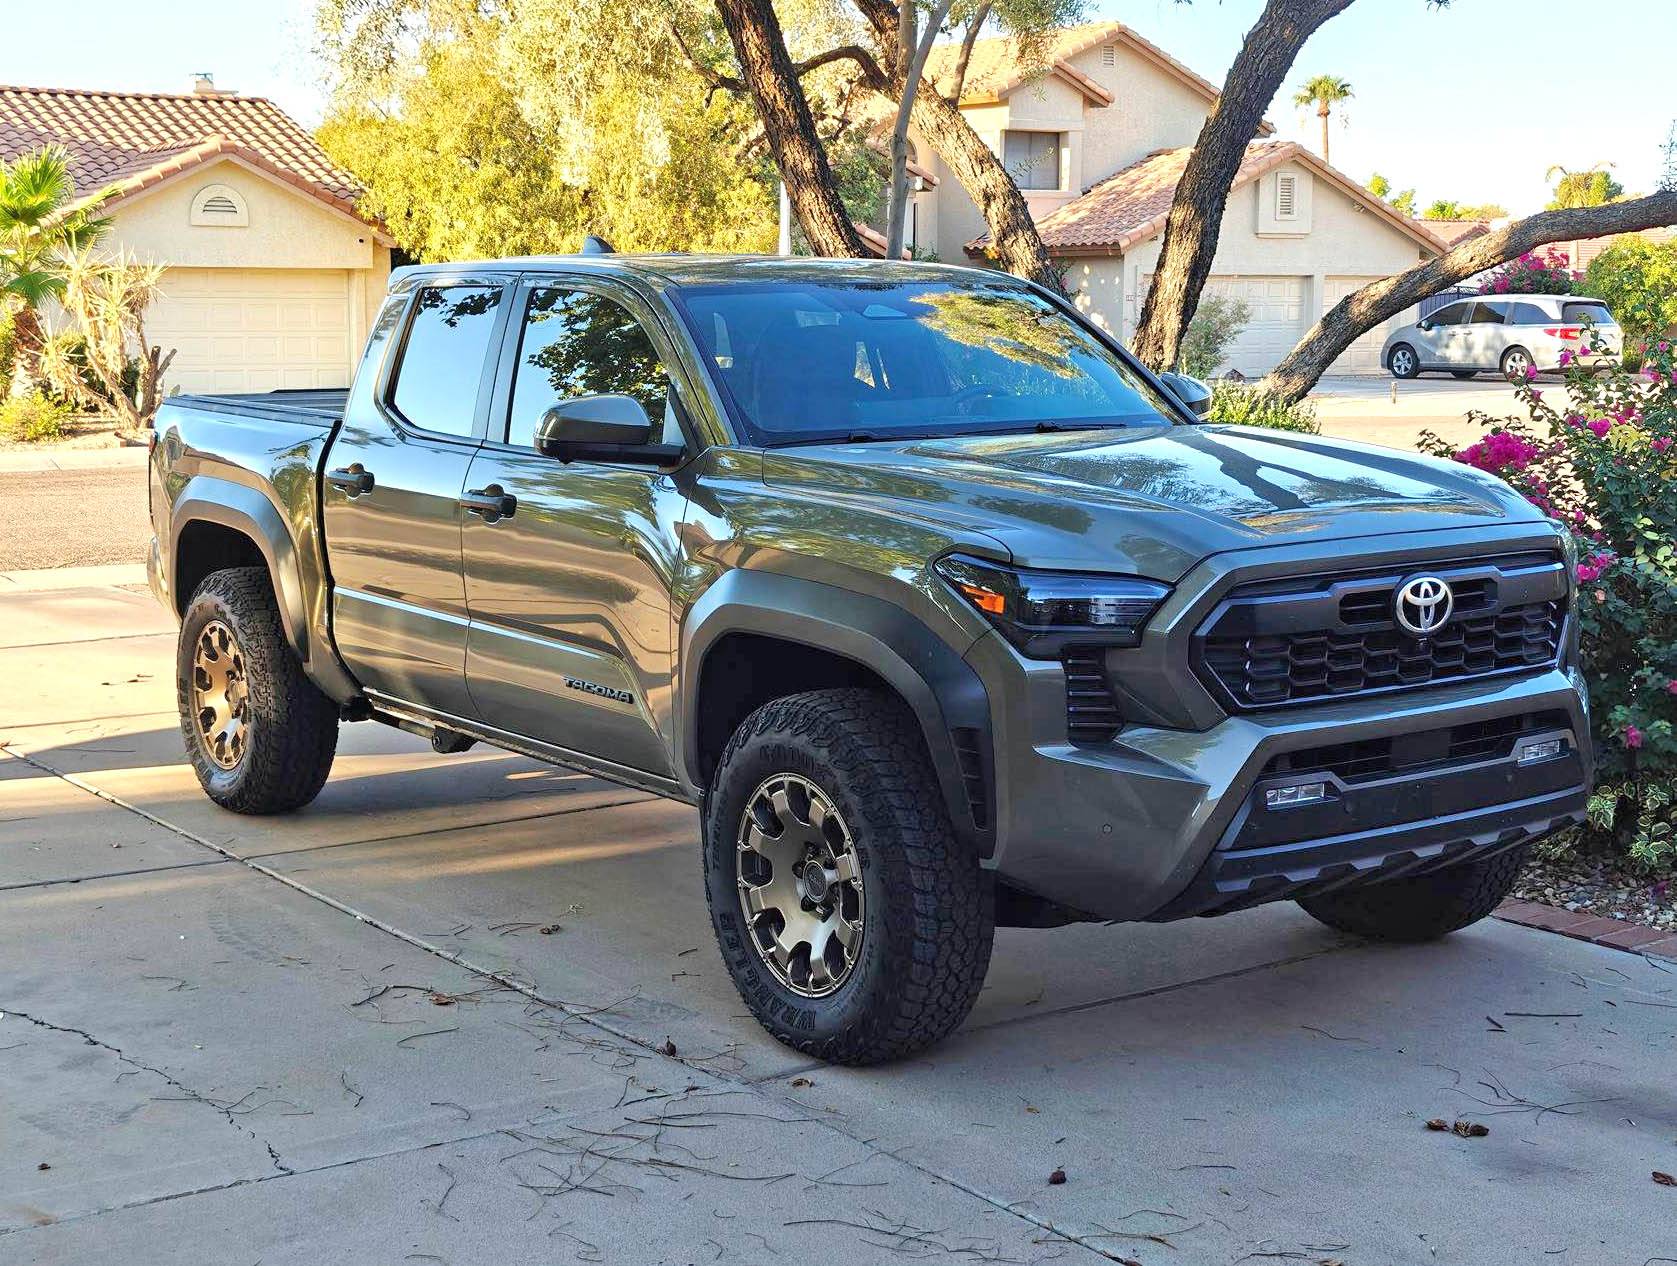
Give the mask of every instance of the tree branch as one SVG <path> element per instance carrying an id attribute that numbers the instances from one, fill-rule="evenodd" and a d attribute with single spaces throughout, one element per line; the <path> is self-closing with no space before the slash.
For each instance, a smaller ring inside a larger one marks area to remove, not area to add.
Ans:
<path id="1" fill-rule="evenodd" d="M 1603 237 L 1677 223 L 1677 188 L 1623 202 L 1539 213 L 1473 239 L 1411 269 L 1373 283 L 1349 295 L 1327 312 L 1258 387 L 1291 402 L 1302 398 L 1356 338 L 1427 297 L 1470 276 L 1513 259 L 1537 247 L 1557 241 Z"/>
<path id="2" fill-rule="evenodd" d="M 958 104 L 960 100 L 974 47 L 980 32 L 991 14 L 991 5 L 987 0 L 973 14 L 961 44 L 953 70 L 953 85 L 944 94 L 946 98 Z"/>
<path id="3" fill-rule="evenodd" d="M 870 87 L 884 83 L 884 73 L 870 52 L 858 45 L 851 44 L 832 48 L 792 65 L 793 73 L 800 78 L 821 67 L 845 60 L 854 62 Z M 745 95 L 749 90 L 745 81 L 737 76 L 723 74 L 697 56 L 686 40 L 678 24 L 671 18 L 668 25 L 675 42 L 694 70 L 707 85 L 712 95 L 718 90 Z"/>

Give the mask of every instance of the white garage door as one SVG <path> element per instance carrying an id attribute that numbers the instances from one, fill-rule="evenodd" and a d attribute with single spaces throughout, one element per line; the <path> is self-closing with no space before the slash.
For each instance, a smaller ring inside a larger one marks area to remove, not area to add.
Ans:
<path id="1" fill-rule="evenodd" d="M 1365 374 L 1381 372 L 1380 354 L 1390 325 L 1382 324 L 1362 335 L 1333 363 L 1328 372 L 1332 374 Z M 1330 309 L 1343 299 L 1371 282 L 1382 279 L 1375 277 L 1329 277 L 1325 283 L 1325 309 Z"/>
<path id="2" fill-rule="evenodd" d="M 177 354 L 165 378 L 168 389 L 189 392 L 254 392 L 285 388 L 327 388 L 348 386 L 353 354 L 349 344 L 348 272 L 339 270 L 169 269 L 162 278 L 162 296 L 146 318 L 148 341 Z"/>
<path id="3" fill-rule="evenodd" d="M 1249 309 L 1248 322 L 1226 351 L 1222 374 L 1233 368 L 1248 378 L 1260 376 L 1275 366 L 1299 340 L 1306 330 L 1305 313 L 1306 278 L 1301 276 L 1270 277 L 1214 275 L 1206 283 L 1204 295 L 1221 295 L 1243 301 Z"/>

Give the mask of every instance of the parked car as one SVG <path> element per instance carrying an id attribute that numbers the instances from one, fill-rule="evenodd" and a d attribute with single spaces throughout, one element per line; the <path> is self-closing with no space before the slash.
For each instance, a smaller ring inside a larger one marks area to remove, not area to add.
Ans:
<path id="1" fill-rule="evenodd" d="M 1400 329 L 1386 338 L 1381 362 L 1396 378 L 1413 378 L 1428 370 L 1447 370 L 1460 379 L 1472 378 L 1480 370 L 1496 370 L 1512 381 L 1524 378 L 1531 367 L 1541 371 L 1561 368 L 1563 351 L 1586 363 L 1618 357 L 1622 351 L 1622 331 L 1604 303 L 1597 299 L 1560 295 L 1535 294 L 1476 297 L 1447 304 L 1414 325 Z"/>
<path id="2" fill-rule="evenodd" d="M 908 263 L 589 255 L 398 269 L 349 391 L 170 397 L 159 413 L 151 462 L 151 587 L 179 620 L 178 691 L 185 749 L 208 796 L 241 814 L 303 807 L 329 777 L 341 722 L 376 721 L 425 735 L 440 753 L 484 742 L 697 805 L 708 910 L 727 968 L 756 1018 L 780 1041 L 825 1059 L 864 1064 L 920 1050 L 961 1023 L 983 984 L 995 926 L 1180 919 L 1290 898 L 1335 929 L 1404 941 L 1442 936 L 1489 914 L 1511 887 L 1529 844 L 1583 817 L 1592 758 L 1563 533 L 1505 484 L 1464 465 L 1301 434 L 1209 425 L 1061 296 L 994 272 Z"/>

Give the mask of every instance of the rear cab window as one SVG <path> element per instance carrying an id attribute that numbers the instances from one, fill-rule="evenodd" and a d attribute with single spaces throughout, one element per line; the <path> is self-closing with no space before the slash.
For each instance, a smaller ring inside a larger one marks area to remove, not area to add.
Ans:
<path id="1" fill-rule="evenodd" d="M 434 434 L 464 438 L 474 434 L 479 394 L 495 334 L 503 290 L 500 285 L 464 284 L 420 288 L 416 293 L 386 402 L 408 426 Z"/>

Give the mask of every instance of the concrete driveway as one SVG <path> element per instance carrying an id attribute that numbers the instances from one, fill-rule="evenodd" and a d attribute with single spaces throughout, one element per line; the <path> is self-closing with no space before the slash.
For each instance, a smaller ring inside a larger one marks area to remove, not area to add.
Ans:
<path id="1" fill-rule="evenodd" d="M 0 1262 L 897 1262 L 906 1257 L 1025 1262 L 1610 1264 L 1677 1259 L 1677 1193 L 1649 1176 L 1677 1170 L 1677 975 L 1664 964 L 1491 920 L 1442 944 L 1392 949 L 1332 935 L 1289 904 L 1190 924 L 1001 931 L 985 993 L 966 1028 L 922 1059 L 862 1072 L 817 1066 L 767 1040 L 745 1015 L 715 952 L 703 903 L 692 811 L 491 750 L 441 758 L 409 736 L 371 725 L 346 726 L 335 775 L 316 805 L 285 819 L 241 819 L 210 806 L 181 762 L 173 711 L 171 625 L 140 591 L 59 577 L 0 583 Z M 1488 1124 L 1482 1139 L 1426 1131 L 1431 1117 Z"/>

